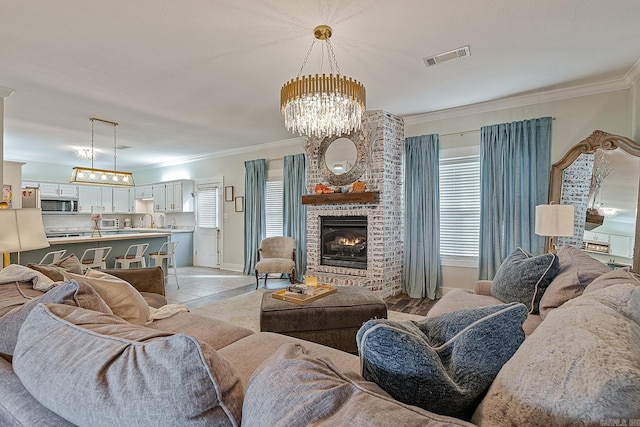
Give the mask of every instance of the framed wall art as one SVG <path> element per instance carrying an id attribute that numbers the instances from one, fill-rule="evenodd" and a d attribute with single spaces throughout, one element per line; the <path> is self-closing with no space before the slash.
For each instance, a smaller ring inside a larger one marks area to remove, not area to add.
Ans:
<path id="1" fill-rule="evenodd" d="M 244 208 L 244 196 L 237 196 L 239 197 L 235 197 L 235 212 L 243 212 Z"/>
<path id="2" fill-rule="evenodd" d="M 234 187 L 232 186 L 225 186 L 224 189 L 224 198 L 225 202 L 233 202 L 234 200 Z"/>

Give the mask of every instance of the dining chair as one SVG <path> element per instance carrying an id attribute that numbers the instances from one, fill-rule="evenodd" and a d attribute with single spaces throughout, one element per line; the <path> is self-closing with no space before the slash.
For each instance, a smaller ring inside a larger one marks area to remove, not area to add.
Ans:
<path id="1" fill-rule="evenodd" d="M 130 245 L 124 255 L 118 256 L 115 257 L 115 261 L 114 268 L 122 268 L 129 269 L 134 264 L 136 264 L 143 268 L 146 267 L 145 253 L 149 246 L 149 243 L 144 243 L 142 244 L 136 244 Z"/>
<path id="2" fill-rule="evenodd" d="M 86 249 L 80 259 L 81 267 L 83 273 L 90 268 L 107 269 L 106 260 L 113 247 L 97 247 L 93 248 Z"/>
<path id="3" fill-rule="evenodd" d="M 169 273 L 169 267 L 173 267 L 173 274 L 178 288 L 180 287 L 178 281 L 175 257 L 175 249 L 179 242 L 174 242 L 168 241 L 163 243 L 159 250 L 160 251 L 149 253 L 149 262 L 150 266 L 161 266 L 163 269 L 165 277 L 165 281 L 167 280 Z"/>
<path id="4" fill-rule="evenodd" d="M 38 264 L 40 265 L 47 264 L 51 264 L 60 261 L 66 252 L 66 249 L 61 249 L 63 250 L 51 251 L 45 254 Z M 50 256 L 52 259 L 51 261 L 47 261 Z"/>

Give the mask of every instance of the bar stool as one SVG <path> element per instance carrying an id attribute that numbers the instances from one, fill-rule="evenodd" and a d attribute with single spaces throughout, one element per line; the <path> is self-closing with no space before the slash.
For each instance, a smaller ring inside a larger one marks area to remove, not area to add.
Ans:
<path id="1" fill-rule="evenodd" d="M 83 273 L 90 268 L 107 269 L 106 261 L 107 257 L 111 251 L 113 247 L 99 247 L 97 248 L 92 248 L 86 249 L 80 259 L 81 267 Z"/>
<path id="2" fill-rule="evenodd" d="M 127 269 L 131 268 L 131 265 L 134 264 L 139 263 L 142 268 L 146 267 L 145 253 L 149 246 L 149 243 L 142 244 L 138 244 L 130 245 L 124 255 L 115 257 L 115 261 L 114 268 L 120 268 Z M 120 264 L 120 267 L 117 265 Z"/>
<path id="3" fill-rule="evenodd" d="M 175 278 L 177 287 L 179 290 L 179 285 L 178 281 L 175 257 L 175 248 L 179 242 L 172 242 L 168 241 L 168 242 L 163 243 L 158 252 L 153 252 L 149 253 L 150 265 L 153 260 L 153 266 L 157 266 L 160 265 L 163 269 L 165 276 L 166 281 L 169 275 L 168 271 L 169 267 L 172 267 L 174 272 L 173 274 Z"/>
<path id="4" fill-rule="evenodd" d="M 60 261 L 66 252 L 66 248 L 62 250 L 54 251 L 49 252 L 40 260 L 39 265 L 56 263 L 56 262 Z M 48 257 L 52 257 L 52 261 L 50 262 L 45 262 L 45 261 Z"/>

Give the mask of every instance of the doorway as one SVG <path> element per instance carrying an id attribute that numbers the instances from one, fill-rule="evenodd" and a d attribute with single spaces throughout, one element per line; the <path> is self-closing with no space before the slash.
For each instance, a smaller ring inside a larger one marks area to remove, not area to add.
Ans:
<path id="1" fill-rule="evenodd" d="M 222 257 L 222 244 L 221 240 L 222 232 L 221 228 L 222 224 L 221 218 L 222 210 L 222 190 L 223 186 L 221 178 L 217 179 L 213 179 L 200 180 L 196 181 L 196 222 L 194 234 L 194 266 L 219 268 Z"/>

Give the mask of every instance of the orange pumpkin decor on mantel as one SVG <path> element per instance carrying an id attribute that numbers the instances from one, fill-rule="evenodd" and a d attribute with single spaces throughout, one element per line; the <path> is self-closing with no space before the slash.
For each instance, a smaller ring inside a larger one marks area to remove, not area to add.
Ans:
<path id="1" fill-rule="evenodd" d="M 354 192 L 364 192 L 366 187 L 365 183 L 361 181 L 357 181 L 353 183 L 352 186 Z"/>

